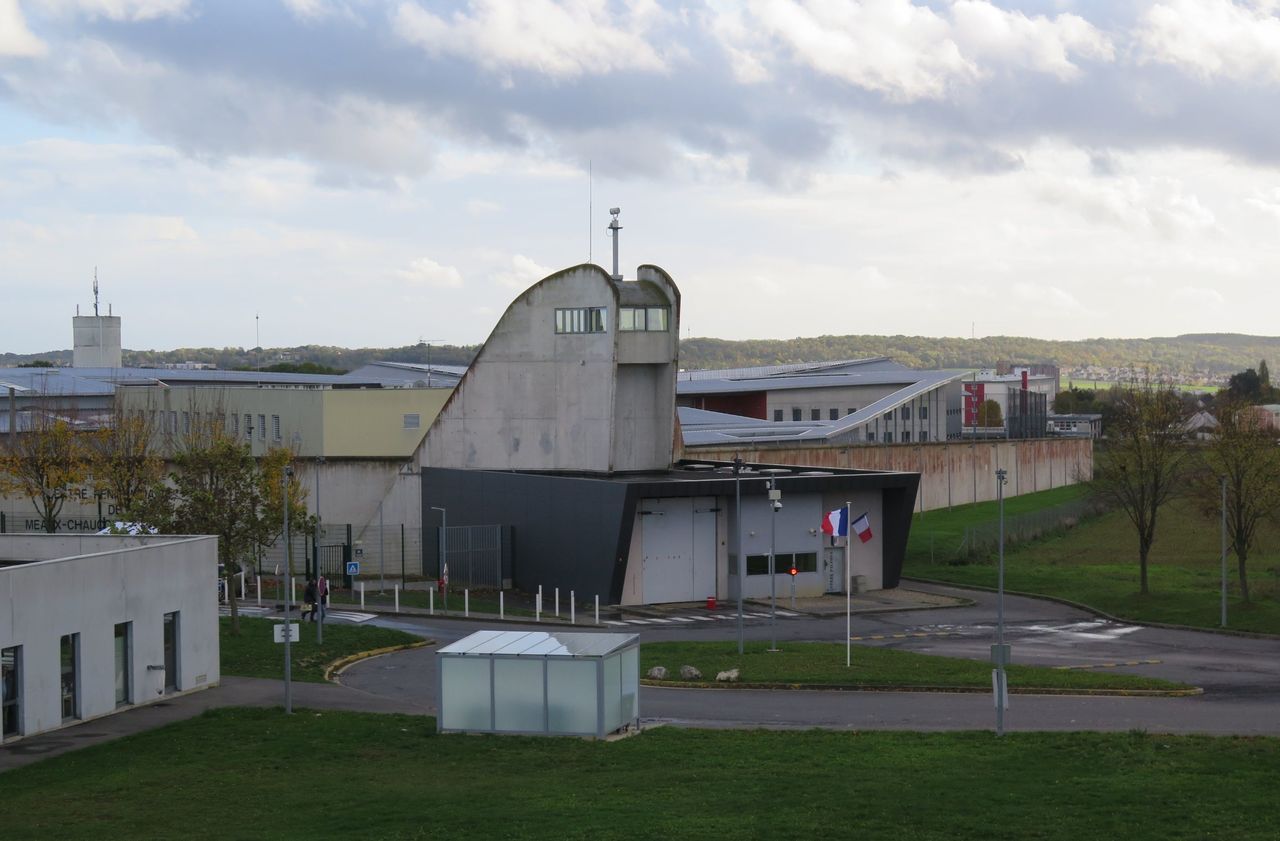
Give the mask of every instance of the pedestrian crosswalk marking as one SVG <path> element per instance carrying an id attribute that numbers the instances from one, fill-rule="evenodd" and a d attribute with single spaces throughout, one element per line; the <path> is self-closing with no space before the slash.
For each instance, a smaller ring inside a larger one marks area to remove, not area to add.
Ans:
<path id="1" fill-rule="evenodd" d="M 328 610 L 325 614 L 325 619 L 341 619 L 355 623 L 362 623 L 376 618 L 376 614 L 351 611 L 342 611 Z"/>
<path id="2" fill-rule="evenodd" d="M 897 639 L 918 638 L 933 637 L 937 638 L 944 637 L 953 637 L 962 636 L 962 634 L 954 632 L 919 632 L 888 634 L 880 634 L 856 636 L 851 636 L 850 641 L 880 641 Z"/>
<path id="3" fill-rule="evenodd" d="M 1109 662 L 1094 664 L 1084 664 L 1055 666 L 1051 668 L 1058 670 L 1083 670 L 1109 668 L 1115 668 L 1125 666 L 1154 665 L 1162 663 L 1162 661 L 1157 659 L 1145 659 L 1141 660 L 1136 660 Z"/>

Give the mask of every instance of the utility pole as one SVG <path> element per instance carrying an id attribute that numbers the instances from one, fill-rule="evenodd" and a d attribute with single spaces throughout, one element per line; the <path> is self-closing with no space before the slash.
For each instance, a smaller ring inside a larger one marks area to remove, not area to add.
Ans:
<path id="1" fill-rule="evenodd" d="M 997 632 L 996 643 L 993 647 L 993 659 L 996 664 L 994 678 L 997 736 L 1004 736 L 1004 714 L 1007 695 L 1007 681 L 1005 668 L 1009 658 L 1009 650 L 1004 643 L 1004 553 L 1005 545 L 1004 522 L 1004 489 L 1007 479 L 1007 471 L 1002 468 L 996 471 L 997 488 L 999 507 L 999 547 L 997 613 Z"/>
<path id="2" fill-rule="evenodd" d="M 286 714 L 292 714 L 291 679 L 291 645 L 292 629 L 290 625 L 290 613 L 292 608 L 291 595 L 291 570 L 290 555 L 289 500 L 288 493 L 290 480 L 293 475 L 293 466 L 286 466 L 282 480 L 283 500 L 283 520 L 285 547 L 285 603 L 284 666 L 285 710 Z"/>
<path id="3" fill-rule="evenodd" d="M 741 474 L 744 462 L 739 455 L 735 454 L 733 461 L 733 474 L 735 478 L 735 496 L 736 502 L 735 509 L 737 524 L 737 562 L 738 582 L 737 605 L 737 625 L 738 653 L 741 657 L 744 653 L 744 609 L 743 596 L 745 585 L 746 570 L 743 522 L 741 500 Z"/>

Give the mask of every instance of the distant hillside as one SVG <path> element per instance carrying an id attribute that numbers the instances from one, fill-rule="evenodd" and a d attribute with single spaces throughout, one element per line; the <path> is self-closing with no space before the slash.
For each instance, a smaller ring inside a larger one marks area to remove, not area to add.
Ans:
<path id="1" fill-rule="evenodd" d="M 1175 337 L 1057 341 L 999 336 L 977 339 L 858 335 L 772 340 L 733 341 L 709 338 L 690 338 L 681 341 L 680 362 L 683 368 L 715 368 L 884 356 L 914 367 L 933 368 L 990 367 L 1000 362 L 1056 364 L 1065 370 L 1084 367 L 1148 369 L 1154 374 L 1192 376 L 1201 373 L 1216 377 L 1255 367 L 1261 359 L 1268 359 L 1273 369 L 1280 363 L 1280 338 L 1234 334 L 1190 334 Z M 239 348 L 191 348 L 166 351 L 123 351 L 126 366 L 161 366 L 166 363 L 189 362 L 210 363 L 224 369 L 275 365 L 280 363 L 313 364 L 346 371 L 375 360 L 427 363 L 428 348 L 421 344 L 403 347 L 353 349 L 316 345 L 258 350 Z M 478 346 L 432 346 L 429 350 L 431 363 L 454 365 L 468 365 Z M 37 354 L 0 354 L 0 366 L 26 365 L 39 359 L 68 365 L 71 354 L 67 349 Z"/>

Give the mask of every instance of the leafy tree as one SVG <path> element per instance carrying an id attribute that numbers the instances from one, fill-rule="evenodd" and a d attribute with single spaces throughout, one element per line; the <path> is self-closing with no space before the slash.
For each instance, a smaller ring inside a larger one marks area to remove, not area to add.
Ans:
<path id="1" fill-rule="evenodd" d="M 223 424 L 197 420 L 190 433 L 177 442 L 170 479 L 173 488 L 169 521 L 164 530 L 168 532 L 217 535 L 219 559 L 230 578 L 245 569 L 258 550 L 273 545 L 282 530 L 284 490 L 282 480 L 285 466 L 294 458 L 290 451 L 280 448 L 271 449 L 260 461 L 252 455 L 251 447 L 228 435 Z M 291 531 L 305 532 L 308 526 L 305 504 L 306 491 L 295 477 L 290 483 Z M 239 633 L 238 610 L 234 587 L 228 586 L 227 599 L 231 609 L 232 633 Z"/>
<path id="2" fill-rule="evenodd" d="M 1261 379 L 1257 371 L 1251 367 L 1243 371 L 1230 376 L 1227 391 L 1230 399 L 1236 402 L 1253 403 L 1260 403 L 1261 393 Z"/>
<path id="3" fill-rule="evenodd" d="M 1174 390 L 1135 385 L 1130 387 L 1112 389 L 1112 415 L 1107 434 L 1106 445 L 1098 450 L 1095 486 L 1100 494 L 1125 511 L 1137 531 L 1140 569 L 1140 593 L 1148 594 L 1148 557 L 1154 541 L 1158 512 L 1178 491 L 1182 471 L 1189 454 L 1183 429 L 1186 418 L 1185 407 Z"/>
<path id="4" fill-rule="evenodd" d="M 0 452 L 0 493 L 8 495 L 16 493 L 31 499 L 44 531 L 51 534 L 57 532 L 59 516 L 67 498 L 69 489 L 84 482 L 89 471 L 84 443 L 68 421 L 48 411 L 32 411 L 30 429 L 17 435 L 15 444 Z"/>
<path id="5" fill-rule="evenodd" d="M 1271 391 L 1271 383 L 1267 363 L 1265 359 L 1261 359 L 1257 370 L 1259 378 L 1261 389 L 1267 391 Z"/>
<path id="6" fill-rule="evenodd" d="M 1226 481 L 1226 527 L 1228 542 L 1236 557 L 1242 600 L 1250 601 L 1247 574 L 1248 556 L 1255 543 L 1259 524 L 1280 510 L 1280 452 L 1275 433 L 1256 410 L 1244 403 L 1221 401 L 1217 408 L 1218 434 L 1201 452 L 1201 466 L 1193 486 L 1197 503 L 1206 516 L 1216 520 L 1222 516 L 1221 479 Z"/>
<path id="7" fill-rule="evenodd" d="M 165 472 L 164 462 L 155 448 L 156 439 L 154 426 L 143 412 L 130 415 L 117 403 L 110 423 L 87 440 L 90 471 L 95 490 L 114 498 L 118 517 L 125 522 L 138 522 L 151 525 L 156 517 L 155 506 L 164 504 L 168 494 L 164 486 Z"/>
<path id="8" fill-rule="evenodd" d="M 993 399 L 986 399 L 979 406 L 977 414 L 977 426 L 982 427 L 1003 427 L 1003 422 L 1002 411 L 999 402 Z"/>

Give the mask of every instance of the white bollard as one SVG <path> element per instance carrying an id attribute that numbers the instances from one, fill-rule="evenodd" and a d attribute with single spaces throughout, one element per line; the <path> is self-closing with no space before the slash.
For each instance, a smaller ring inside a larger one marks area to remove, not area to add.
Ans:
<path id="1" fill-rule="evenodd" d="M 428 588 L 429 598 L 429 615 L 434 615 L 434 595 L 435 587 Z"/>
<path id="2" fill-rule="evenodd" d="M 255 576 L 256 581 L 257 605 L 261 606 L 261 599 L 262 595 L 261 588 L 261 578 L 260 574 Z"/>
<path id="3" fill-rule="evenodd" d="M 570 592 L 570 601 L 569 601 L 571 625 L 576 623 L 576 608 L 573 589 Z"/>
<path id="4" fill-rule="evenodd" d="M 399 603 L 399 589 L 398 585 L 393 587 L 394 597 L 394 611 L 398 614 L 400 610 Z"/>
<path id="5" fill-rule="evenodd" d="M 362 611 L 365 607 L 365 585 L 363 581 L 360 582 L 360 604 Z"/>
<path id="6" fill-rule="evenodd" d="M 246 600 L 246 574 L 243 570 L 238 573 L 240 580 L 240 597 L 241 601 Z"/>
<path id="7" fill-rule="evenodd" d="M 595 624 L 598 625 L 600 624 L 599 613 L 599 597 L 597 593 L 594 599 L 595 619 Z"/>
<path id="8" fill-rule="evenodd" d="M 504 601 L 504 597 L 505 593 L 502 591 L 500 591 L 499 596 L 500 620 L 505 619 Z"/>
<path id="9" fill-rule="evenodd" d="M 555 614 L 556 618 L 560 618 L 560 598 L 559 589 L 557 586 L 554 590 L 554 598 Z"/>
<path id="10" fill-rule="evenodd" d="M 539 592 L 535 598 L 535 621 L 540 623 L 540 616 L 542 607 L 541 596 L 541 592 Z M 542 590 L 540 586 L 538 590 Z"/>
<path id="11" fill-rule="evenodd" d="M 229 604 L 231 597 L 231 593 L 228 582 L 228 578 L 224 576 L 222 579 L 222 589 L 223 597 Z"/>
<path id="12" fill-rule="evenodd" d="M 464 617 L 469 617 L 469 589 L 464 589 Z"/>
<path id="13" fill-rule="evenodd" d="M 291 577 L 289 578 L 292 598 L 292 603 L 297 604 L 298 603 L 297 594 L 296 578 Z"/>

